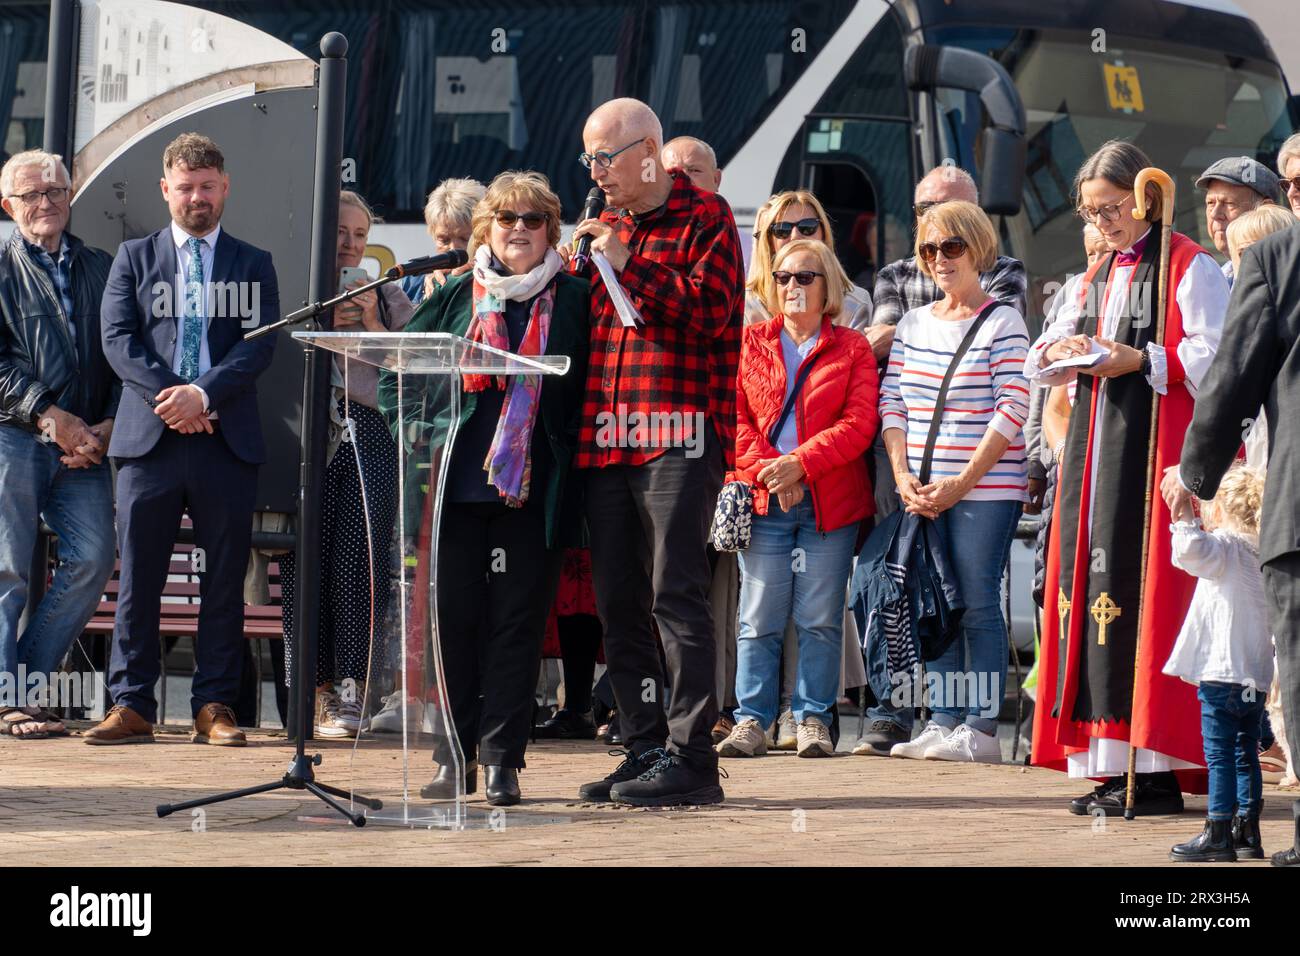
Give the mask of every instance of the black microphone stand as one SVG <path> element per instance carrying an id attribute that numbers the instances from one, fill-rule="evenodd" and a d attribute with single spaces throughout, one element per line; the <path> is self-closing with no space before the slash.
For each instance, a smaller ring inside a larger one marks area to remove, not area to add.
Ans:
<path id="1" fill-rule="evenodd" d="M 274 323 L 256 328 L 245 335 L 245 340 L 251 340 L 278 330 L 287 326 L 300 324 L 314 319 L 338 305 L 347 302 L 364 293 L 390 283 L 404 276 L 390 273 L 354 289 L 347 290 L 331 299 L 310 304 L 291 313 Z"/>
<path id="2" fill-rule="evenodd" d="M 378 811 L 383 802 L 316 781 L 312 767 L 321 765 L 321 754 L 306 755 L 304 746 L 313 728 L 314 708 L 308 708 L 308 685 L 314 692 L 315 630 L 318 625 L 320 542 L 328 414 L 330 354 L 307 343 L 305 349 L 304 397 L 301 421 L 301 454 L 297 552 L 299 573 L 291 679 L 292 695 L 288 729 L 295 742 L 295 755 L 286 773 L 277 781 L 174 804 L 157 805 L 157 816 L 282 789 L 310 792 L 359 827 L 365 826 L 366 817 L 333 798 L 338 797 Z M 321 41 L 320 88 L 320 119 L 317 148 L 317 183 L 338 174 L 342 148 L 342 111 L 346 40 L 340 33 L 330 33 Z M 318 190 L 314 210 L 313 252 L 317 261 L 314 275 L 327 260 L 333 266 L 333 245 L 337 219 L 337 191 Z M 313 303 L 270 325 L 250 331 L 244 338 L 252 339 L 283 327 L 317 318 L 336 305 L 398 277 L 386 275 L 377 280 L 323 302 Z"/>
<path id="3" fill-rule="evenodd" d="M 306 662 L 308 635 L 301 615 L 295 617 L 294 652 L 290 677 L 295 705 L 291 712 L 291 735 L 295 743 L 295 755 L 289 768 L 279 781 L 175 804 L 162 804 L 155 809 L 161 818 L 175 812 L 280 789 L 305 790 L 314 794 L 358 827 L 364 826 L 366 818 L 333 799 L 337 796 L 375 810 L 382 809 L 382 800 L 365 797 L 316 781 L 311 767 L 321 765 L 321 754 L 306 755 L 305 748 L 315 710 L 308 707 Z M 324 362 L 317 362 L 317 347 L 305 342 L 304 352 L 305 364 L 304 401 L 301 420 L 302 448 L 302 494 L 299 535 L 300 544 L 308 535 L 309 525 L 319 521 L 319 504 L 323 491 L 321 470 L 314 453 L 315 421 L 319 416 L 311 397 L 315 395 L 319 375 L 328 381 L 328 351 L 320 355 Z M 243 338 L 250 340 L 288 326 L 311 321 L 363 293 L 395 281 L 398 275 L 383 275 L 378 279 L 322 302 L 316 302 L 295 311 L 276 322 L 248 332 Z M 317 572 L 319 545 L 299 553 L 300 579 Z M 319 541 L 317 530 L 313 537 Z"/>

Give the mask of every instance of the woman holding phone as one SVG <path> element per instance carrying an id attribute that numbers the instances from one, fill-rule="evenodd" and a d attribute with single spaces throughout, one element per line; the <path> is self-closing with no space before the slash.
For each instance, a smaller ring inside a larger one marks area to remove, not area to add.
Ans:
<path id="1" fill-rule="evenodd" d="M 339 442 L 328 464 L 325 476 L 321 552 L 321 605 L 316 675 L 315 734 L 324 737 L 355 737 L 362 728 L 366 681 L 370 665 L 372 634 L 379 633 L 387 608 L 391 537 L 397 506 L 397 460 L 395 443 L 377 407 L 377 369 L 360 362 L 346 363 L 335 355 L 331 399 L 335 412 L 331 422 L 345 440 Z M 333 329 L 339 332 L 385 332 L 402 330 L 415 310 L 396 283 L 366 292 L 334 310 Z M 366 202 L 353 191 L 340 193 L 337 257 L 341 285 L 355 289 L 370 280 L 358 272 L 375 216 Z M 280 557 L 286 674 L 291 657 L 297 555 L 292 551 Z"/>

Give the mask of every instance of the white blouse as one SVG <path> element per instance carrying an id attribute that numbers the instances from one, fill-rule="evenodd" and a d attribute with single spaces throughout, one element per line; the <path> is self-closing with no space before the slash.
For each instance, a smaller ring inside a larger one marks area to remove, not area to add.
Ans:
<path id="1" fill-rule="evenodd" d="M 1176 643 L 1162 672 L 1194 684 L 1206 681 L 1254 686 L 1262 699 L 1272 684 L 1274 651 L 1268 623 L 1257 539 L 1225 529 L 1203 530 L 1198 519 L 1171 524 L 1174 565 L 1198 578 L 1194 595 Z"/>
<path id="2" fill-rule="evenodd" d="M 1175 290 L 1175 297 L 1182 317 L 1183 337 L 1174 347 L 1185 372 L 1185 383 L 1193 398 L 1212 361 L 1220 341 L 1231 288 L 1220 269 L 1209 255 L 1202 253 L 1193 258 Z M 1054 321 L 1045 329 L 1029 351 L 1024 368 L 1026 378 L 1038 385 L 1055 386 L 1071 382 L 1077 373 L 1073 368 L 1042 372 L 1044 351 L 1055 342 L 1073 335 L 1080 315 L 1080 302 L 1077 294 L 1062 303 Z M 1136 270 L 1136 266 L 1118 266 L 1113 269 L 1099 335 L 1112 340 L 1119 326 L 1128 287 Z M 1148 379 L 1153 388 L 1162 395 L 1167 392 L 1168 372 L 1165 348 L 1150 342 L 1151 371 Z"/>

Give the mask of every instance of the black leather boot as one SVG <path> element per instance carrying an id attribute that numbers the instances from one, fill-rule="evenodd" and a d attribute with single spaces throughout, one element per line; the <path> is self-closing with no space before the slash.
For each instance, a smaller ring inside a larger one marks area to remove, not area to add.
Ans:
<path id="1" fill-rule="evenodd" d="M 1248 817 L 1234 816 L 1232 823 L 1232 843 L 1238 858 L 1257 859 L 1263 859 L 1265 855 L 1262 846 L 1262 840 L 1259 827 L 1259 815 Z"/>
<path id="2" fill-rule="evenodd" d="M 517 768 L 489 765 L 485 765 L 486 785 L 486 799 L 489 804 L 496 806 L 508 806 L 517 804 L 522 800 L 518 780 L 518 772 Z"/>
<path id="3" fill-rule="evenodd" d="M 450 762 L 441 765 L 430 783 L 421 788 L 420 793 L 422 798 L 438 800 L 455 799 L 456 793 L 454 766 Z M 476 761 L 469 761 L 464 767 L 464 791 L 466 795 L 475 793 L 477 789 L 478 765 Z"/>
<path id="4" fill-rule="evenodd" d="M 1233 848 L 1231 820 L 1215 820 L 1207 818 L 1204 829 L 1201 834 L 1189 841 L 1172 847 L 1169 856 L 1173 862 L 1234 862 L 1238 859 Z"/>
<path id="5" fill-rule="evenodd" d="M 1285 867 L 1300 866 L 1300 801 L 1295 801 L 1293 805 L 1294 831 L 1294 839 L 1293 846 L 1273 854 L 1271 858 L 1271 864 L 1276 867 Z"/>

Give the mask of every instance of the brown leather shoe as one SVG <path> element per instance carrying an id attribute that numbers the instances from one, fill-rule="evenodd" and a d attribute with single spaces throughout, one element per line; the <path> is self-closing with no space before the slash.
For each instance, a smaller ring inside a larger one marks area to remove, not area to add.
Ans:
<path id="1" fill-rule="evenodd" d="M 114 705 L 101 722 L 86 732 L 82 741 L 89 745 L 112 745 L 154 742 L 153 726 L 132 709 L 123 705 Z"/>
<path id="2" fill-rule="evenodd" d="M 191 742 L 221 746 L 243 746 L 247 743 L 245 735 L 237 726 L 235 717 L 230 707 L 219 703 L 210 703 L 203 706 L 194 721 L 194 730 L 191 736 Z"/>

